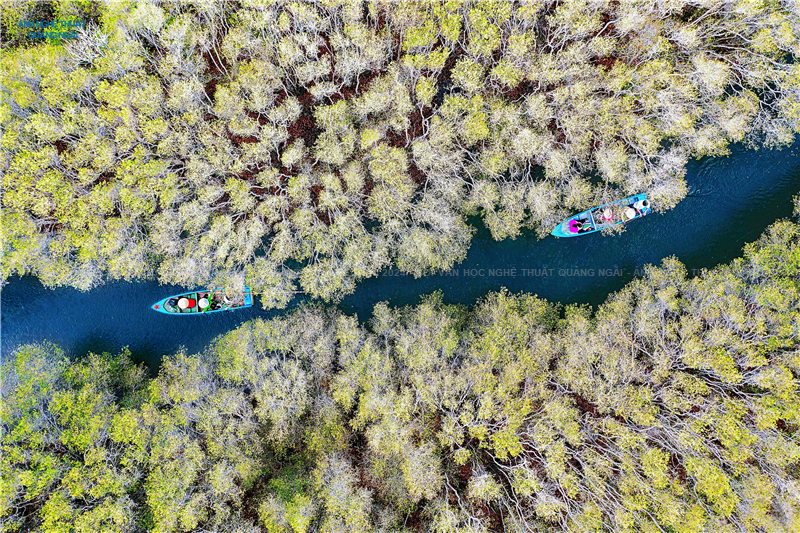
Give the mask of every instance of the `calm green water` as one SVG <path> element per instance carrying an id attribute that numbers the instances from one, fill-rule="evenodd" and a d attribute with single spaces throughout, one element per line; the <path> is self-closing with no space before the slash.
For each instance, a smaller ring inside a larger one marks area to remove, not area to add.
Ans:
<path id="1" fill-rule="evenodd" d="M 659 264 L 663 258 L 675 255 L 691 270 L 711 267 L 740 256 L 743 245 L 756 239 L 771 222 L 791 215 L 791 197 L 800 191 L 800 142 L 781 151 L 735 149 L 730 157 L 690 162 L 686 178 L 692 193 L 669 213 L 650 215 L 629 225 L 622 235 L 607 237 L 595 234 L 571 239 L 538 239 L 530 231 L 515 240 L 495 242 L 484 227 L 478 231 L 465 261 L 449 273 L 416 279 L 391 271 L 360 283 L 356 292 L 341 303 L 339 308 L 367 320 L 376 302 L 387 301 L 393 306 L 418 303 L 420 295 L 441 289 L 446 302 L 471 304 L 492 290 L 528 291 L 553 302 L 598 304 L 633 278 L 645 264 Z M 155 284 L 112 282 L 85 294 L 72 289 L 46 290 L 34 277 L 14 278 L 1 290 L 1 347 L 3 358 L 21 344 L 46 339 L 61 345 L 74 358 L 91 351 L 116 351 L 128 345 L 136 358 L 156 369 L 163 354 L 171 354 L 183 347 L 189 352 L 201 351 L 213 338 L 256 316 L 269 317 L 281 312 L 252 309 L 202 316 L 169 316 L 151 311 L 149 305 L 165 296 L 188 290 L 182 287 Z"/>

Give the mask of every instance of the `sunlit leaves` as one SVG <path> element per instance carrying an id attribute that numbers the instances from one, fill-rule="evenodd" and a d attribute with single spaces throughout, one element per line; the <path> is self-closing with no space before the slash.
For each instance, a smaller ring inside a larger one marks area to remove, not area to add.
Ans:
<path id="1" fill-rule="evenodd" d="M 404 151 L 381 144 L 372 149 L 368 166 L 370 174 L 376 185 L 369 199 L 370 211 L 381 220 L 386 221 L 392 218 L 400 218 L 410 206 L 410 199 L 413 192 L 413 183 L 407 174 L 407 158 Z"/>
<path id="2" fill-rule="evenodd" d="M 727 155 L 731 141 L 776 146 L 790 143 L 800 123 L 797 70 L 790 59 L 799 49 L 790 11 L 780 3 L 748 2 L 706 8 L 608 2 L 514 3 L 478 0 L 423 3 L 271 3 L 254 10 L 231 4 L 78 6 L 72 2 L 54 6 L 60 17 L 97 20 L 101 24 L 63 45 L 41 44 L 5 50 L 1 79 L 9 94 L 1 109 L 5 163 L 3 276 L 31 272 L 48 284 L 89 288 L 113 278 L 134 279 L 158 274 L 161 281 L 193 285 L 247 271 L 270 305 L 290 302 L 295 280 L 311 296 L 336 301 L 389 264 L 418 276 L 450 268 L 464 258 L 469 242 L 465 216 L 479 211 L 495 239 L 514 238 L 530 227 L 542 236 L 571 211 L 589 208 L 599 195 L 621 196 L 645 191 L 657 209 L 670 209 L 688 194 L 683 175 L 689 157 Z M 759 296 L 775 308 L 793 306 L 792 292 L 772 283 Z M 10 8 L 3 23 L 14 44 L 21 34 L 15 24 L 37 7 Z M 578 176 L 594 170 L 604 179 L 608 192 Z M 728 359 L 713 357 L 717 370 L 735 381 Z"/>
<path id="3" fill-rule="evenodd" d="M 484 67 L 479 63 L 470 59 L 460 59 L 454 66 L 452 75 L 454 83 L 469 94 L 472 94 L 483 88 L 485 82 Z"/>
<path id="4" fill-rule="evenodd" d="M 105 523 L 126 531 L 142 520 L 163 531 L 230 526 L 246 532 L 255 525 L 238 517 L 245 505 L 255 505 L 259 525 L 273 531 L 309 531 L 318 523 L 323 530 L 372 531 L 381 524 L 400 524 L 408 509 L 420 509 L 422 526 L 432 529 L 470 522 L 479 529 L 489 525 L 481 513 L 487 509 L 518 527 L 538 521 L 552 528 L 597 528 L 606 523 L 621 531 L 669 530 L 690 532 L 720 522 L 781 531 L 792 526 L 780 509 L 796 510 L 794 499 L 783 488 L 800 456 L 793 434 L 799 421 L 796 340 L 792 334 L 796 305 L 780 301 L 776 291 L 795 299 L 797 228 L 793 221 L 776 224 L 737 261 L 691 277 L 675 258 L 650 268 L 593 312 L 587 305 L 562 309 L 529 294 L 492 293 L 472 308 L 445 304 L 441 293 L 426 297 L 417 305 L 397 309 L 380 303 L 367 324 L 334 310 L 307 306 L 286 316 L 250 322 L 216 340 L 207 352 L 193 356 L 180 353 L 165 360 L 157 378 L 144 382 L 143 370 L 129 365 L 130 354 L 91 356 L 69 364 L 53 346 L 23 347 L 3 369 L 4 453 L 2 514 L 6 524 L 35 523 L 42 527 L 96 528 Z M 255 283 L 277 287 L 268 298 L 290 287 L 294 276 L 260 256 L 246 275 Z M 338 218 L 332 233 L 347 241 L 360 232 L 357 216 Z M 428 225 L 440 224 L 434 203 L 416 214 Z M 208 231 L 230 228 L 230 221 L 217 216 Z M 441 501 L 448 493 L 462 504 L 457 508 Z M 334 190 L 334 176 L 319 179 Z M 228 285 L 243 284 L 241 277 L 224 281 Z M 337 270 L 325 264 L 318 276 Z M 35 505 L 36 519 L 24 513 Z"/>

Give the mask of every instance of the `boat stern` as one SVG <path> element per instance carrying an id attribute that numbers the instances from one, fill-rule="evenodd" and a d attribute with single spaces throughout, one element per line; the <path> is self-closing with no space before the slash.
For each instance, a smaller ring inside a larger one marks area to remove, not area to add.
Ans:
<path id="1" fill-rule="evenodd" d="M 576 217 L 570 217 L 558 225 L 552 230 L 551 235 L 558 237 L 574 237 L 578 235 L 577 233 L 573 233 L 566 231 L 569 225 L 570 220 Z"/>
<path id="2" fill-rule="evenodd" d="M 168 299 L 169 298 L 165 298 L 151 305 L 151 309 L 158 312 L 163 313 L 169 314 L 169 312 L 168 311 L 164 309 L 164 305 Z"/>

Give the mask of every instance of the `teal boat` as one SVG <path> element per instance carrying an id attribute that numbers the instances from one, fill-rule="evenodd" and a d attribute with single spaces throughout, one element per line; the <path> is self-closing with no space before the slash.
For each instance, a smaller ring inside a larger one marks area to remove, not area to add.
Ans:
<path id="1" fill-rule="evenodd" d="M 245 287 L 242 292 L 201 290 L 170 296 L 153 304 L 150 309 L 167 314 L 196 315 L 228 311 L 252 306 L 252 294 L 249 287 Z"/>
<path id="2" fill-rule="evenodd" d="M 574 237 L 596 232 L 643 217 L 651 211 L 651 206 L 644 192 L 637 195 L 613 202 L 579 213 L 568 218 L 553 229 L 552 235 L 558 237 Z"/>

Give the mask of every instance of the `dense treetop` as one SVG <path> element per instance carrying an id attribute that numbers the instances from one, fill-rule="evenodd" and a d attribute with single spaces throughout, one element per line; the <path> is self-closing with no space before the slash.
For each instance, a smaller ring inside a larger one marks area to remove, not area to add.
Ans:
<path id="1" fill-rule="evenodd" d="M 306 307 L 278 319 L 252 321 L 217 339 L 204 354 L 166 357 L 156 378 L 148 379 L 125 350 L 119 356 L 91 355 L 70 364 L 52 344 L 22 346 L 2 368 L 2 488 L 0 515 L 3 531 L 78 532 L 112 531 L 281 533 L 392 532 L 478 533 L 483 532 L 791 532 L 800 529 L 800 233 L 796 222 L 777 222 L 738 259 L 689 280 L 680 262 L 670 258 L 612 296 L 593 314 L 585 307 L 560 308 L 529 294 L 491 293 L 471 308 L 448 305 L 435 293 L 414 307 L 392 308 L 379 303 L 368 325 L 334 310 Z"/>
<path id="2" fill-rule="evenodd" d="M 726 154 L 731 141 L 781 146 L 790 143 L 800 124 L 800 22 L 797 3 L 750 0 L 722 2 L 584 2 L 352 2 L 87 2 L 55 1 L 4 5 L 2 70 L 3 280 L 14 273 L 34 273 L 46 284 L 91 288 L 105 279 L 150 277 L 184 285 L 250 286 L 265 293 L 264 306 L 284 306 L 298 289 L 331 301 L 353 290 L 357 281 L 391 265 L 417 276 L 454 265 L 465 257 L 473 231 L 465 217 L 478 213 L 497 239 L 516 237 L 525 226 L 544 235 L 567 214 L 631 193 L 647 192 L 658 209 L 671 208 L 685 195 L 684 168 L 689 157 Z M 89 22 L 77 39 L 57 43 L 27 40 L 18 21 L 75 17 Z"/>

